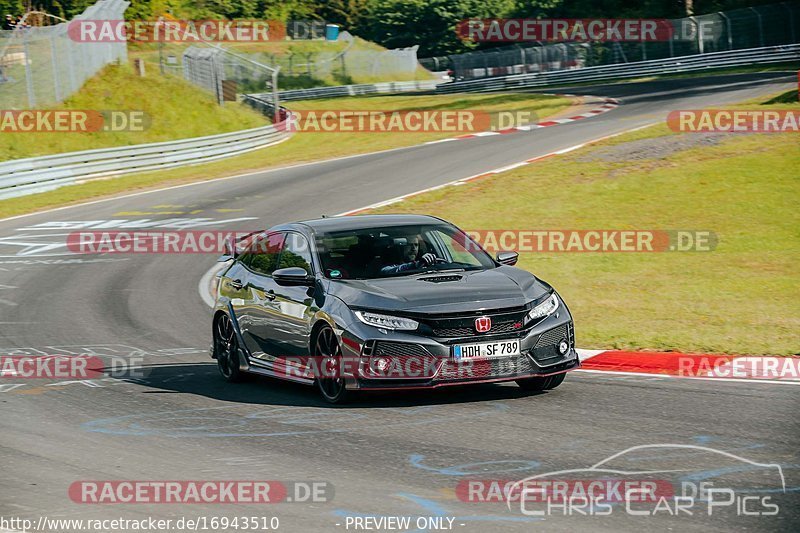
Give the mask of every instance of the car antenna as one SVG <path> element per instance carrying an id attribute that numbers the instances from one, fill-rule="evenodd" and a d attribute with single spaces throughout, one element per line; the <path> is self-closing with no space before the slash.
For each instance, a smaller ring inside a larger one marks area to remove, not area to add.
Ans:
<path id="1" fill-rule="evenodd" d="M 328 218 L 328 215 L 322 214 L 321 217 L 323 219 Z"/>

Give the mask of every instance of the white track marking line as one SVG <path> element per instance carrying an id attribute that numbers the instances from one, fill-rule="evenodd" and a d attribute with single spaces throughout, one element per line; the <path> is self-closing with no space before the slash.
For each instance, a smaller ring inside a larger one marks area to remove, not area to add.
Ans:
<path id="1" fill-rule="evenodd" d="M 226 263 L 217 263 L 202 276 L 198 284 L 199 293 L 204 302 L 210 307 L 214 307 L 215 299 L 211 292 L 211 281 L 218 271 L 221 271 L 226 265 Z"/>
<path id="2" fill-rule="evenodd" d="M 584 147 L 588 143 L 582 143 L 584 144 L 580 144 L 560 150 L 553 152 L 553 154 L 559 155 L 567 153 Z"/>
<path id="3" fill-rule="evenodd" d="M 607 350 L 591 350 L 587 349 L 575 348 L 578 353 L 580 361 L 584 361 L 602 353 L 609 351 Z"/>
<path id="4" fill-rule="evenodd" d="M 647 124 L 627 130 L 594 139 L 583 143 L 559 150 L 551 152 L 526 160 L 476 174 L 464 178 L 460 178 L 447 183 L 426 188 L 362 207 L 346 211 L 333 216 L 346 216 L 372 209 L 399 202 L 410 197 L 442 188 L 459 184 L 475 179 L 504 171 L 504 169 L 515 168 L 532 163 L 550 156 L 563 154 L 604 140 L 643 129 L 653 124 Z"/>
<path id="5" fill-rule="evenodd" d="M 530 164 L 526 162 L 519 162 L 491 171 L 494 173 L 501 173 L 507 171 L 512 170 L 521 166 L 524 166 L 528 164 Z"/>

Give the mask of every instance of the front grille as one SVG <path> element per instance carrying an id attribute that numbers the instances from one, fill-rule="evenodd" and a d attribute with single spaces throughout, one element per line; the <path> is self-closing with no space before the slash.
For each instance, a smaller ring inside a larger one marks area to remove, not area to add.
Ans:
<path id="1" fill-rule="evenodd" d="M 474 327 L 463 327 L 459 328 L 449 328 L 433 329 L 434 336 L 445 337 L 456 337 L 477 335 L 477 333 Z M 491 330 L 486 333 L 495 334 L 517 332 L 522 329 L 522 322 L 516 321 L 511 321 L 497 325 L 493 322 Z"/>
<path id="2" fill-rule="evenodd" d="M 523 331 L 525 317 L 527 309 L 517 309 L 508 311 L 497 311 L 475 312 L 453 316 L 420 320 L 425 324 L 430 327 L 433 335 L 439 337 L 468 337 L 478 335 L 486 335 L 515 333 Z M 488 316 L 492 321 L 491 330 L 479 334 L 475 328 L 475 319 L 482 316 Z"/>
<path id="3" fill-rule="evenodd" d="M 512 358 L 483 359 L 459 361 L 448 360 L 436 377 L 436 381 L 452 381 L 501 378 L 534 373 L 534 368 L 529 358 L 525 354 Z"/>
<path id="4" fill-rule="evenodd" d="M 548 364 L 554 362 L 563 356 L 558 353 L 557 345 L 563 340 L 570 340 L 568 325 L 562 325 L 545 332 L 539 337 L 531 353 L 536 361 L 541 364 Z"/>
<path id="5" fill-rule="evenodd" d="M 369 354 L 365 348 L 365 355 L 393 357 L 409 357 L 407 356 L 423 357 L 431 355 L 430 352 L 418 344 L 397 342 L 385 341 L 378 341 L 371 345 L 371 350 Z"/>

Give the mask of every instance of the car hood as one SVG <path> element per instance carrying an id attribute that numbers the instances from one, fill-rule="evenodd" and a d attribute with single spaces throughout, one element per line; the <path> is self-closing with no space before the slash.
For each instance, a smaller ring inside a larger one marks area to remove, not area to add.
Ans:
<path id="1" fill-rule="evenodd" d="M 422 274 L 366 280 L 329 280 L 328 293 L 339 298 L 351 307 L 380 310 L 425 313 L 446 313 L 522 306 L 545 295 L 553 289 L 526 271 L 505 265 L 494 269 L 462 272 L 430 272 Z M 430 278 L 442 278 L 450 276 L 461 277 L 457 280 L 432 282 Z"/>

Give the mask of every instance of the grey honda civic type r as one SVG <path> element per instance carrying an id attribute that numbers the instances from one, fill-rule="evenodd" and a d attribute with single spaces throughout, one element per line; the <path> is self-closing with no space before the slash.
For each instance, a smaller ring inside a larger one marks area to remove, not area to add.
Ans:
<path id="1" fill-rule="evenodd" d="M 327 402 L 344 403 L 357 391 L 429 388 L 476 383 L 514 381 L 527 392 L 557 388 L 566 372 L 580 366 L 574 343 L 573 319 L 565 303 L 552 287 L 527 271 L 512 266 L 518 261 L 516 252 L 499 252 L 494 259 L 458 227 L 435 217 L 417 215 L 366 215 L 323 218 L 281 225 L 250 235 L 231 245 L 220 261 L 226 262 L 218 276 L 216 301 L 213 315 L 211 352 L 223 377 L 230 382 L 240 381 L 247 372 L 316 386 Z"/>

